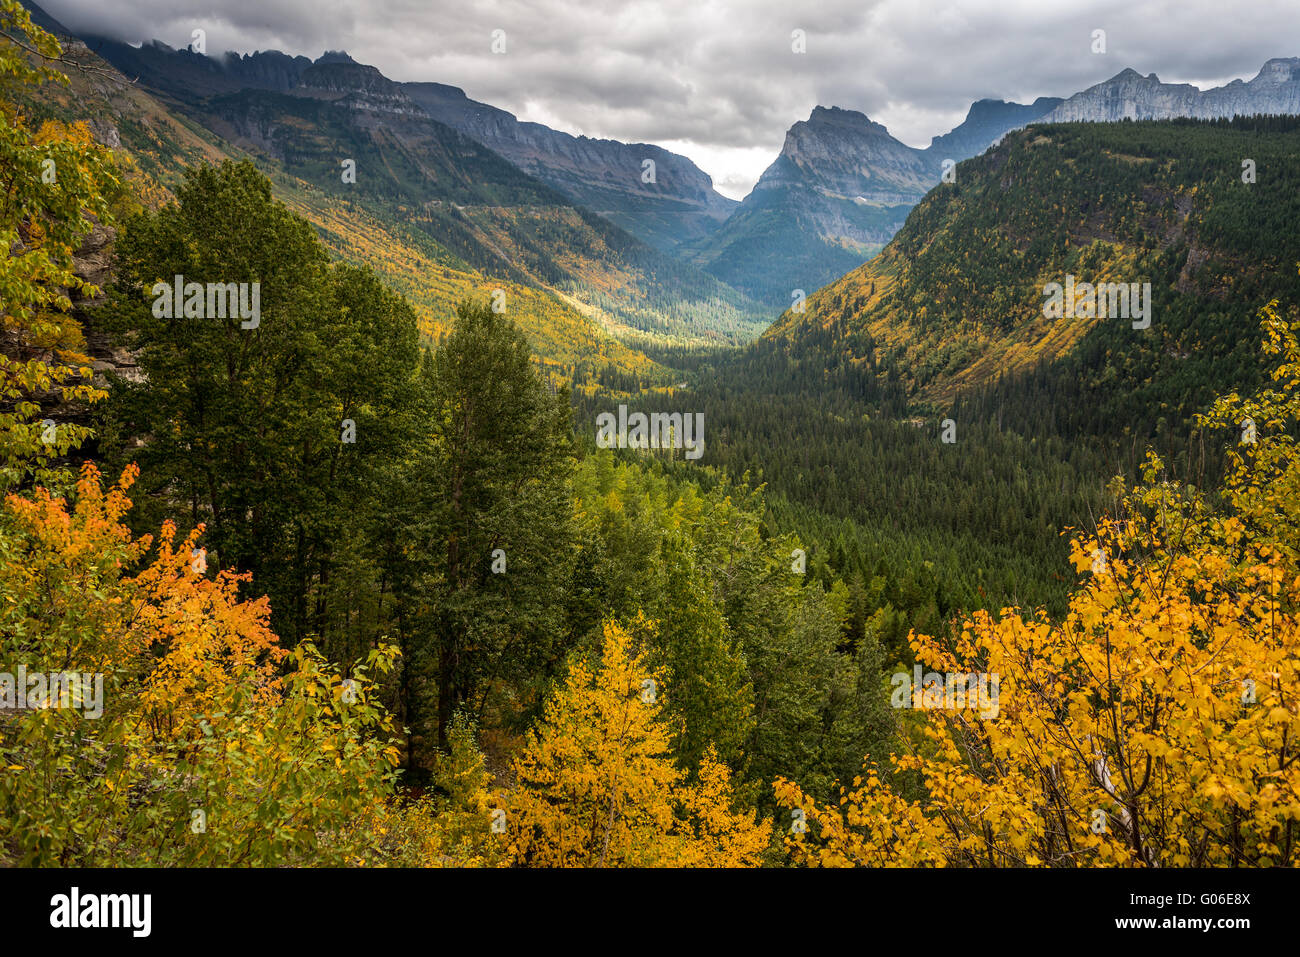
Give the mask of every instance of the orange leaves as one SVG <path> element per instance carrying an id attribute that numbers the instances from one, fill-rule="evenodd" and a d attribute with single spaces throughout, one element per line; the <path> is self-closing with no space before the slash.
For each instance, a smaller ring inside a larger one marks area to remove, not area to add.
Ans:
<path id="1" fill-rule="evenodd" d="M 192 557 L 203 529 L 201 525 L 178 543 L 176 527 L 168 521 L 159 534 L 153 559 L 133 576 L 127 574 L 145 558 L 156 543 L 150 535 L 135 539 L 121 520 L 132 505 L 127 493 L 138 475 L 138 467 L 128 466 L 117 483 L 105 489 L 98 468 L 86 462 L 76 485 L 73 504 L 39 487 L 28 497 L 10 494 L 4 505 L 27 543 L 21 565 L 10 566 L 8 587 L 23 590 L 42 622 L 95 623 L 100 635 L 66 642 L 75 663 L 91 666 L 121 665 L 152 648 L 161 652 L 142 700 L 173 715 L 198 712 L 223 681 L 250 677 L 265 694 L 275 689 L 274 670 L 286 653 L 270 629 L 267 599 L 240 600 L 237 589 L 250 577 L 220 570 L 212 579 L 195 573 Z M 85 647 L 85 660 L 79 660 L 78 647 Z"/>
<path id="2" fill-rule="evenodd" d="M 138 561 L 151 544 L 147 536 L 135 542 L 119 520 L 131 504 L 125 495 L 137 473 L 133 467 L 126 470 L 118 484 L 104 491 L 97 468 L 89 464 L 82 468 L 74 506 L 39 487 L 28 497 L 9 494 L 4 505 L 20 549 L 0 570 L 0 591 L 8 596 L 9 629 L 13 635 L 26 635 L 27 653 L 54 661 L 62 658 L 66 665 L 96 672 L 132 658 L 141 648 L 129 630 L 130 606 L 117 585 L 123 570 Z"/>
<path id="3" fill-rule="evenodd" d="M 98 469 L 91 463 L 84 463 L 76 488 L 76 506 L 68 513 L 66 500 L 54 497 L 46 488 L 36 488 L 31 499 L 12 494 L 6 497 L 6 506 L 26 531 L 46 546 L 63 552 L 70 563 L 76 558 L 98 553 L 101 548 L 130 543 L 130 532 L 119 521 L 132 504 L 125 494 L 138 476 L 138 468 L 133 465 L 126 468 L 117 484 L 104 491 Z M 150 546 L 146 536 L 129 549 L 132 556 L 140 554 Z"/>
<path id="4" fill-rule="evenodd" d="M 270 605 L 264 596 L 248 602 L 238 599 L 238 585 L 251 577 L 221 570 L 213 580 L 195 573 L 191 559 L 201 527 L 190 533 L 178 549 L 174 547 L 175 528 L 168 522 L 160 532 L 157 559 L 131 581 L 137 590 L 134 597 L 135 627 L 145 647 L 158 646 L 166 649 L 150 676 L 142 698 L 154 720 L 174 729 L 208 712 L 240 683 L 246 686 L 250 694 L 265 700 L 272 699 L 279 686 L 274 672 L 287 653 L 269 627 Z"/>
<path id="5" fill-rule="evenodd" d="M 230 573 L 200 574 L 192 557 L 201 528 L 182 538 L 169 523 L 156 539 L 134 539 L 122 523 L 135 470 L 127 469 L 119 483 L 105 490 L 94 466 L 84 467 L 72 504 L 39 488 L 29 496 L 8 495 L 0 533 L 0 659 L 21 661 L 29 670 L 103 672 L 104 702 L 98 721 L 51 709 L 21 713 L 0 728 L 0 755 L 20 772 L 0 776 L 0 839 L 31 864 L 281 864 L 358 862 L 384 852 L 375 840 L 351 827 L 360 811 L 390 797 L 393 777 L 392 721 L 372 699 L 371 672 L 390 673 L 398 651 L 382 645 L 352 667 L 348 683 L 305 642 L 288 655 L 269 628 L 267 600 L 242 601 L 237 591 L 249 576 Z"/>

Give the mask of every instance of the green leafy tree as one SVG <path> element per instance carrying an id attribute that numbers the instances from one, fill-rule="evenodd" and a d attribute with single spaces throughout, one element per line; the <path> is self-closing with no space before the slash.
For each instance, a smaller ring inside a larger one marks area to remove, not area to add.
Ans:
<path id="1" fill-rule="evenodd" d="M 103 395 L 90 381 L 91 371 L 80 326 L 69 313 L 73 291 L 89 296 L 98 291 L 76 275 L 74 255 L 96 222 L 108 223 L 112 198 L 121 191 L 121 179 L 110 151 L 95 144 L 86 126 L 46 121 L 37 128 L 13 100 L 20 87 L 68 81 L 52 67 L 32 63 L 59 58 L 61 50 L 56 38 L 33 24 L 27 11 L 14 0 L 0 1 L 0 144 L 0 489 L 26 480 L 53 481 L 52 462 L 81 444 L 90 432 L 85 426 L 56 421 L 51 434 L 45 411 L 61 402 L 93 403 Z"/>
<path id="2" fill-rule="evenodd" d="M 437 747 L 445 752 L 452 715 L 466 706 L 481 712 L 494 690 L 532 688 L 531 698 L 540 696 L 540 679 L 558 656 L 563 602 L 555 584 L 567 578 L 571 557 L 571 507 L 568 490 L 572 442 L 567 394 L 551 395 L 533 366 L 526 341 L 508 318 L 482 305 L 462 304 L 452 331 L 423 365 L 420 388 L 423 431 L 393 502 L 394 545 L 389 552 L 389 569 L 399 600 L 398 623 L 413 672 L 404 691 L 417 720 L 408 722 L 421 738 L 430 702 L 436 702 Z"/>
<path id="3" fill-rule="evenodd" d="M 137 349 L 144 382 L 116 382 L 110 429 L 119 455 L 142 464 L 157 505 L 166 515 L 181 507 L 209 525 L 207 544 L 221 564 L 252 573 L 271 597 L 275 627 L 290 642 L 330 633 L 334 578 L 356 585 L 338 566 L 341 544 L 359 528 L 384 466 L 406 449 L 404 405 L 410 401 L 417 356 L 416 320 L 408 305 L 363 268 L 331 264 L 310 226 L 271 198 L 270 184 L 250 163 L 189 169 L 175 204 L 131 218 L 119 243 L 120 280 L 114 322 Z M 171 318 L 157 303 L 177 275 L 187 284 L 248 284 L 248 306 L 256 283 L 261 314 L 250 318 L 205 298 L 201 316 L 173 304 Z"/>

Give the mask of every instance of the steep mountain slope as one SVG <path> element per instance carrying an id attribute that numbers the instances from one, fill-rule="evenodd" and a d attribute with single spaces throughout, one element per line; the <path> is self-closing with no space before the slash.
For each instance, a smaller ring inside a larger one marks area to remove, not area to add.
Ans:
<path id="1" fill-rule="evenodd" d="M 534 123 L 520 122 L 509 112 L 469 99 L 461 89 L 437 83 L 394 83 L 422 112 L 485 145 L 578 204 L 600 214 L 656 248 L 668 251 L 684 240 L 704 238 L 718 228 L 738 203 L 716 192 L 709 177 L 685 157 L 650 144 L 632 144 L 574 136 Z M 88 45 L 127 74 L 170 101 L 196 107 L 212 96 L 250 89 L 289 92 L 311 82 L 312 60 L 272 51 L 209 57 L 154 41 L 137 48 L 108 38 L 88 37 Z M 345 53 L 327 52 L 316 64 L 353 62 Z M 654 183 L 642 182 L 644 160 L 655 161 Z"/>
<path id="2" fill-rule="evenodd" d="M 581 208 L 477 142 L 427 117 L 399 87 L 358 64 L 331 63 L 312 66 L 290 94 L 250 90 L 209 99 L 199 115 L 215 130 L 243 147 L 271 156 L 330 195 L 367 205 L 373 214 L 417 227 L 462 261 L 474 267 L 571 297 L 593 311 L 613 333 L 630 338 L 670 337 L 679 341 L 747 338 L 757 334 L 762 319 L 742 297 L 713 278 L 643 244 L 604 219 Z M 338 169 L 345 158 L 356 161 L 356 184 L 344 183 Z"/>
<path id="3" fill-rule="evenodd" d="M 795 289 L 811 292 L 870 258 L 899 230 L 911 209 L 939 179 L 944 159 L 959 160 L 982 151 L 1007 130 L 1037 118 L 1060 102 L 1043 98 L 1028 106 L 983 100 L 973 106 L 964 123 L 921 151 L 891 137 L 885 127 L 852 110 L 819 107 L 788 131 L 781 153 L 721 229 L 706 241 L 691 246 L 694 261 L 731 285 L 772 306 L 789 306 Z"/>
<path id="4" fill-rule="evenodd" d="M 656 248 L 669 251 L 684 241 L 703 239 L 717 229 L 738 204 L 714 191 L 711 178 L 686 158 L 654 145 L 575 136 L 535 123 L 523 122 L 504 110 L 469 99 L 460 88 L 434 83 L 404 83 L 403 90 L 431 116 L 491 148 L 517 166 Z M 654 162 L 654 181 L 647 183 L 646 159 Z"/>
<path id="5" fill-rule="evenodd" d="M 446 327 L 458 302 L 467 298 L 487 299 L 497 288 L 505 290 L 511 314 L 523 330 L 540 361 L 562 379 L 633 381 L 637 377 L 656 381 L 668 374 L 654 362 L 608 335 L 588 311 L 560 293 L 467 263 L 420 229 L 375 215 L 361 203 L 327 194 L 302 179 L 286 173 L 282 163 L 262 157 L 263 169 L 271 176 L 277 198 L 314 224 L 329 247 L 341 258 L 372 266 L 389 284 L 405 294 L 415 308 L 425 335 L 434 340 Z M 71 63 L 68 87 L 43 86 L 28 105 L 35 113 L 86 121 L 101 141 L 130 155 L 140 172 L 137 190 L 145 204 L 165 202 L 185 166 L 247 157 L 244 151 L 153 98 L 75 40 L 65 41 L 65 56 Z M 540 188 L 503 161 L 496 159 L 510 175 L 524 181 L 527 188 Z M 482 147 L 469 142 L 467 148 L 487 154 Z"/>
<path id="6" fill-rule="evenodd" d="M 338 200 L 360 203 L 372 217 L 403 227 L 414 225 L 450 257 L 449 262 L 554 293 L 612 334 L 630 341 L 723 342 L 749 341 L 767 324 L 758 306 L 706 273 L 655 250 L 532 177 L 479 142 L 432 118 L 400 85 L 342 53 L 331 53 L 307 65 L 266 54 L 213 60 L 154 44 L 136 49 L 109 41 L 92 40 L 95 49 L 127 67 L 140 66 L 141 84 L 156 84 L 158 95 L 237 146 L 275 162 Z M 341 168 L 345 160 L 355 161 L 355 183 L 344 183 Z"/>

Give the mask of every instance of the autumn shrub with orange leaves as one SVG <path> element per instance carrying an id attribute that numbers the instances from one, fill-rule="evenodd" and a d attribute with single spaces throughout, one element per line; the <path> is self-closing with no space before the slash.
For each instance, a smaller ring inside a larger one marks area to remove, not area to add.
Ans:
<path id="1" fill-rule="evenodd" d="M 38 487 L 30 496 L 8 495 L 0 519 L 0 669 L 104 674 L 103 715 L 96 719 L 68 707 L 37 707 L 0 712 L 0 854 L 19 863 L 39 865 L 214 865 L 382 862 L 378 837 L 355 832 L 353 818 L 390 798 L 397 760 L 391 720 L 373 700 L 369 675 L 391 670 L 397 651 L 382 645 L 345 680 L 309 644 L 287 652 L 269 629 L 267 601 L 241 599 L 238 590 L 247 577 L 224 571 L 204 575 L 197 529 L 181 540 L 169 523 L 157 539 L 134 539 L 122 522 L 135 469 L 105 491 L 96 468 L 86 465 L 70 502 Z"/>
<path id="2" fill-rule="evenodd" d="M 821 804 L 786 779 L 775 783 L 779 801 L 807 825 L 794 827 L 786 840 L 795 862 L 816 866 L 1294 866 L 1300 827 L 1300 464 L 1294 431 L 1300 419 L 1300 344 L 1274 303 L 1264 309 L 1265 351 L 1278 358 L 1272 385 L 1251 398 L 1226 395 L 1198 424 L 1233 438 L 1223 490 L 1215 497 L 1161 479 L 1162 462 L 1150 455 L 1141 487 L 1119 491 L 1122 507 L 1093 533 L 1073 536 L 1072 560 L 1081 577 L 1063 621 L 1010 609 L 968 617 L 951 645 L 921 634 L 910 637 L 917 660 L 940 672 L 985 672 L 1001 676 L 998 715 L 985 721 L 972 709 L 918 711 L 919 729 L 889 768 L 869 766 L 829 804 Z"/>

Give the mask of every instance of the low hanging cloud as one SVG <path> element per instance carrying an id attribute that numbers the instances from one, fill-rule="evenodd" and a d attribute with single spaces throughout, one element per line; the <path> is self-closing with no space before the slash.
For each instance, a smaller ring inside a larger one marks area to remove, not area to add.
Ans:
<path id="1" fill-rule="evenodd" d="M 1294 0 L 1252 0 L 1246 14 L 1221 0 L 1094 0 L 1059 9 L 1040 0 L 824 0 L 800 5 L 784 0 L 668 0 L 622 3 L 581 0 L 193 0 L 47 0 L 44 9 L 74 30 L 135 42 L 156 38 L 183 48 L 196 28 L 206 29 L 208 53 L 278 49 L 315 58 L 327 49 L 343 49 L 398 81 L 429 80 L 460 86 L 473 98 L 572 133 L 662 144 L 692 157 L 728 195 L 742 196 L 780 148 L 787 128 L 820 104 L 860 110 L 911 145 L 923 146 L 961 121 L 972 101 L 987 97 L 1027 102 L 1040 95 L 1067 96 L 1131 67 L 1170 82 L 1190 82 L 1202 87 L 1253 76 L 1267 58 L 1300 55 L 1300 10 Z M 1092 53 L 1092 33 L 1105 29 L 1107 53 Z M 492 52 L 493 32 L 505 31 L 506 54 Z M 791 49 L 794 30 L 805 31 L 806 53 Z"/>

